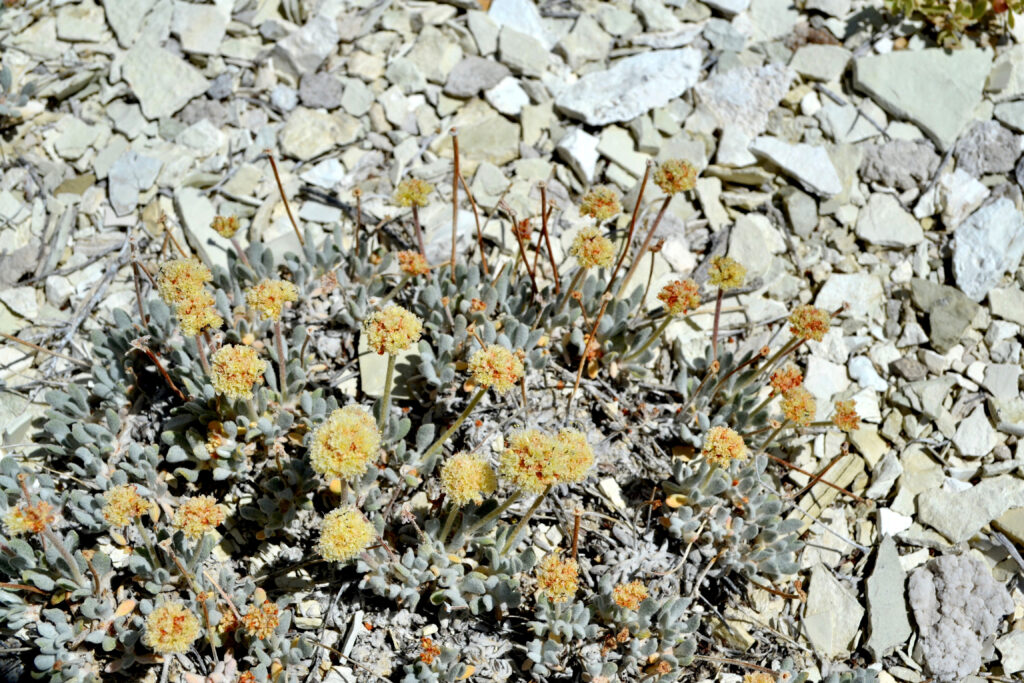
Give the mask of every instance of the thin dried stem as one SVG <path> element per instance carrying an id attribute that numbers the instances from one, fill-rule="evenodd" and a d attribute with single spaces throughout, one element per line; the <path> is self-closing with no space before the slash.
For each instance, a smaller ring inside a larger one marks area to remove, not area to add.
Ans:
<path id="1" fill-rule="evenodd" d="M 23 345 L 36 350 L 68 361 L 86 368 L 92 367 L 89 363 L 66 355 L 58 352 L 53 351 L 6 333 L 0 332 L 0 336 L 9 340 Z"/>
<path id="2" fill-rule="evenodd" d="M 642 243 L 637 255 L 623 278 L 617 293 L 617 298 L 623 296 L 628 285 L 637 270 L 662 219 L 674 195 L 671 194 L 666 196 L 659 211 L 646 236 Z M 637 203 L 639 206 L 639 198 Z"/>
<path id="3" fill-rule="evenodd" d="M 541 209 L 542 221 L 541 232 L 544 239 L 552 271 L 552 278 L 554 281 L 556 295 L 560 293 L 560 280 L 557 267 L 553 253 L 548 227 L 549 212 L 547 206 L 546 183 L 541 182 L 539 185 L 541 196 Z"/>
<path id="4" fill-rule="evenodd" d="M 290 221 L 301 246 L 305 247 L 305 242 L 292 211 L 285 192 L 274 156 L 270 149 L 265 149 L 264 152 L 267 156 L 270 162 L 280 194 Z"/>
<path id="5" fill-rule="evenodd" d="M 519 223 L 516 214 L 503 200 L 499 205 L 510 217 L 513 223 L 513 232 L 516 237 L 519 248 L 519 254 L 531 280 L 532 290 L 535 297 L 538 293 L 538 288 L 534 271 L 530 267 L 529 261 L 527 257 L 526 249 L 519 231 Z"/>
<path id="6" fill-rule="evenodd" d="M 463 176 L 460 173 L 459 178 L 463 188 L 469 200 L 473 211 L 476 227 L 478 246 L 482 264 L 483 272 L 485 276 L 489 274 L 489 268 L 485 252 L 482 233 L 482 227 L 480 221 L 478 208 L 474 197 Z"/>
<path id="7" fill-rule="evenodd" d="M 459 179 L 461 174 L 460 169 L 460 165 L 458 141 L 458 131 L 453 127 L 450 131 L 453 143 L 453 149 L 454 169 L 452 185 L 452 204 L 453 208 L 452 221 L 451 250 L 451 280 L 453 284 L 457 281 L 455 272 L 456 264 L 456 249 L 458 214 L 458 193 Z"/>
<path id="8" fill-rule="evenodd" d="M 615 281 L 616 276 L 624 262 L 625 259 L 628 254 L 634 234 L 642 200 L 644 193 L 650 174 L 651 169 L 654 165 L 653 161 L 648 161 L 645 170 L 635 204 L 630 223 L 626 241 L 623 245 L 620 255 L 612 272 L 605 290 L 605 294 L 610 292 Z"/>
<path id="9" fill-rule="evenodd" d="M 418 206 L 413 202 L 411 209 L 416 239 L 422 256 L 426 257 L 425 250 L 425 246 L 421 227 L 418 215 Z"/>

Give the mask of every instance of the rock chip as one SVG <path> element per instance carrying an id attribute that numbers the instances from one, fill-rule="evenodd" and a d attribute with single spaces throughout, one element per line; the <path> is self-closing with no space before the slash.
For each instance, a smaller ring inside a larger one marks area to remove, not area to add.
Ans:
<path id="1" fill-rule="evenodd" d="M 175 5 L 171 28 L 172 32 L 178 36 L 183 50 L 190 53 L 213 55 L 218 54 L 222 42 L 225 37 L 229 16 L 216 5 L 199 4 L 177 1 Z"/>
<path id="2" fill-rule="evenodd" d="M 953 256 L 953 270 L 958 287 L 973 301 L 980 301 L 1001 279 L 1005 272 L 1016 270 L 1024 253 L 1024 217 L 1009 198 L 1001 198 L 979 209 L 958 227 L 954 233 Z"/>
<path id="3" fill-rule="evenodd" d="M 120 45 L 124 48 L 129 48 L 138 36 L 145 17 L 157 2 L 157 0 L 103 0 L 107 23 L 111 26 Z"/>
<path id="4" fill-rule="evenodd" d="M 190 100 L 203 94 L 208 89 L 208 82 L 196 68 L 166 49 L 139 41 L 125 54 L 122 69 L 122 76 L 132 89 L 146 117 L 151 120 L 159 119 L 172 115 L 184 107 Z"/>
<path id="5" fill-rule="evenodd" d="M 588 184 L 593 183 L 598 157 L 598 149 L 599 139 L 579 128 L 574 128 L 557 143 L 556 151 L 574 171 L 581 180 Z"/>
<path id="6" fill-rule="evenodd" d="M 816 80 L 828 82 L 836 79 L 843 74 L 852 56 L 849 50 L 839 46 L 811 44 L 800 47 L 793 56 L 789 66 L 802 76 Z"/>
<path id="7" fill-rule="evenodd" d="M 301 78 L 298 95 L 303 105 L 310 108 L 334 109 L 342 105 L 343 89 L 341 81 L 335 76 L 328 73 L 319 72 L 306 74 Z"/>
<path id="8" fill-rule="evenodd" d="M 926 311 L 928 315 L 929 338 L 934 349 L 941 353 L 946 353 L 959 342 L 964 332 L 981 309 L 979 305 L 971 300 L 959 289 L 945 285 L 941 285 L 919 278 L 912 278 L 911 283 L 911 293 L 913 301 L 918 309 Z"/>
<path id="9" fill-rule="evenodd" d="M 960 680 L 976 672 L 981 667 L 984 648 L 996 630 L 1003 616 L 1012 612 L 1014 605 L 1005 587 L 994 579 L 990 570 L 982 561 L 971 555 L 945 555 L 931 560 L 911 574 L 908 584 L 908 596 L 920 634 L 920 639 L 914 653 L 916 659 L 924 663 L 932 675 L 941 680 Z"/>
<path id="10" fill-rule="evenodd" d="M 962 457 L 983 457 L 989 454 L 998 442 L 997 434 L 990 423 L 983 406 L 978 406 L 969 416 L 958 424 L 956 431 L 951 439 Z"/>
<path id="11" fill-rule="evenodd" d="M 486 101 L 499 112 L 508 116 L 518 116 L 524 107 L 530 103 L 530 98 L 520 85 L 516 78 L 510 76 L 503 79 L 493 87 L 485 91 L 484 96 Z"/>
<path id="12" fill-rule="evenodd" d="M 1013 170 L 1020 153 L 1019 138 L 994 120 L 975 123 L 958 141 L 955 148 L 958 168 L 975 177 L 993 173 L 1006 173 Z"/>
<path id="13" fill-rule="evenodd" d="M 619 60 L 608 70 L 588 73 L 557 96 L 555 105 L 562 111 L 591 125 L 601 125 L 633 119 L 653 108 L 663 106 L 692 87 L 698 80 L 702 58 L 701 51 L 690 48 L 646 52 Z"/>
<path id="14" fill-rule="evenodd" d="M 819 291 L 814 305 L 828 311 L 834 311 L 845 304 L 850 305 L 845 314 L 857 319 L 869 319 L 881 317 L 885 298 L 882 285 L 878 278 L 867 273 L 853 273 L 849 274 L 833 273 Z"/>
<path id="15" fill-rule="evenodd" d="M 915 217 L 901 207 L 897 199 L 892 195 L 884 193 L 876 193 L 871 195 L 866 206 L 859 212 L 855 231 L 859 238 L 870 244 L 897 248 L 913 246 L 923 241 L 924 237 L 922 229 Z"/>
<path id="16" fill-rule="evenodd" d="M 929 490 L 917 495 L 918 520 L 936 529 L 952 543 L 960 543 L 968 540 L 980 531 L 982 527 L 1001 516 L 1009 509 L 1024 506 L 1024 481 L 1011 475 L 1001 475 L 984 479 L 962 491 L 948 491 L 944 488 Z"/>
<path id="17" fill-rule="evenodd" d="M 823 564 L 817 564 L 812 571 L 803 621 L 806 636 L 816 651 L 827 658 L 837 658 L 846 656 L 850 651 L 850 645 L 859 630 L 864 611 L 856 595 L 849 587 L 837 580 Z"/>
<path id="18" fill-rule="evenodd" d="M 445 94 L 452 97 L 467 98 L 475 96 L 484 90 L 494 87 L 503 79 L 511 74 L 508 67 L 496 61 L 475 56 L 470 56 L 465 58 L 453 67 L 449 73 L 444 88 Z"/>
<path id="19" fill-rule="evenodd" d="M 613 39 L 608 33 L 603 30 L 598 22 L 587 13 L 581 13 L 571 31 L 561 38 L 555 47 L 555 51 L 564 57 L 566 61 L 573 70 L 577 70 L 584 64 L 591 61 L 599 61 L 604 59 L 612 47 Z"/>
<path id="20" fill-rule="evenodd" d="M 884 143 L 868 146 L 860 166 L 861 177 L 868 182 L 876 182 L 902 191 L 917 187 L 929 181 L 934 174 L 940 160 L 931 143 L 923 140 L 914 141 L 898 139 L 894 139 Z"/>
<path id="21" fill-rule="evenodd" d="M 57 11 L 56 26 L 57 38 L 68 41 L 97 41 L 102 35 L 104 28 L 104 11 L 90 0 L 86 1 L 79 4 L 64 5 Z"/>
<path id="22" fill-rule="evenodd" d="M 531 36 L 508 27 L 503 27 L 499 35 L 498 44 L 498 53 L 499 59 L 516 73 L 531 77 L 539 78 L 546 70 L 550 60 L 548 49 L 539 41 Z"/>
<path id="23" fill-rule="evenodd" d="M 996 640 L 995 645 L 1001 655 L 1000 663 L 1004 673 L 1008 675 L 1024 671 L 1024 630 L 1016 630 Z"/>
<path id="24" fill-rule="evenodd" d="M 536 3 L 531 0 L 495 0 L 491 3 L 487 17 L 500 27 L 509 27 L 532 38 L 541 43 L 547 50 L 554 46 L 555 40 L 552 34 L 545 25 Z"/>
<path id="25" fill-rule="evenodd" d="M 876 552 L 874 569 L 866 582 L 866 587 L 869 622 L 869 635 L 867 646 L 872 652 L 876 660 L 879 660 L 893 648 L 906 640 L 912 632 L 908 617 L 908 612 L 904 594 L 906 575 L 900 563 L 900 557 L 894 541 L 890 535 L 882 539 Z"/>
<path id="26" fill-rule="evenodd" d="M 751 138 L 763 133 L 768 124 L 769 112 L 775 108 L 787 92 L 797 73 L 783 64 L 771 64 L 763 67 L 737 67 L 715 75 L 697 85 L 694 90 L 703 104 L 718 123 L 718 127 L 735 126 Z"/>
<path id="27" fill-rule="evenodd" d="M 138 204 L 139 192 L 148 190 L 154 183 L 163 164 L 160 160 L 144 156 L 133 150 L 128 150 L 121 155 L 111 167 L 108 175 L 108 185 L 109 199 L 112 207 L 117 215 L 122 216 L 128 214 L 136 208 Z"/>
<path id="28" fill-rule="evenodd" d="M 286 37 L 275 44 L 274 55 L 281 58 L 280 64 L 290 70 L 296 76 L 315 71 L 336 47 L 340 38 L 335 20 L 322 14 L 315 14 L 302 27 L 295 30 Z"/>
<path id="29" fill-rule="evenodd" d="M 991 66 L 992 52 L 987 49 L 971 49 L 948 51 L 937 48 L 928 48 L 919 50 L 901 50 L 884 54 L 861 57 L 855 61 L 855 86 L 869 93 L 876 102 L 893 115 L 908 119 L 918 126 L 944 151 L 952 146 L 960 132 L 972 119 L 975 107 L 981 102 L 982 88 Z"/>
<path id="30" fill-rule="evenodd" d="M 327 151 L 336 145 L 346 145 L 356 140 L 362 132 L 362 125 L 358 120 L 346 114 L 330 114 L 320 111 L 299 107 L 293 111 L 279 132 L 279 141 L 283 153 L 296 159 L 307 160 L 315 157 Z"/>
<path id="31" fill-rule="evenodd" d="M 838 194 L 842 191 L 843 186 L 835 167 L 827 152 L 823 147 L 800 143 L 788 143 L 778 138 L 769 136 L 759 136 L 751 145 L 749 150 L 757 156 L 767 159 L 796 180 L 807 190 L 820 196 L 827 197 Z"/>

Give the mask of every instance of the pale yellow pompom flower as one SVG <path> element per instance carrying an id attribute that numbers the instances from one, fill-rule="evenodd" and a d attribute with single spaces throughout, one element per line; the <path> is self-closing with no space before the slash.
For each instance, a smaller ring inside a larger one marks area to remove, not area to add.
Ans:
<path id="1" fill-rule="evenodd" d="M 105 521 L 114 526 L 123 526 L 133 523 L 134 519 L 140 517 L 151 509 L 151 504 L 140 496 L 135 485 L 127 484 L 113 487 L 105 494 L 105 504 L 102 511 Z"/>
<path id="2" fill-rule="evenodd" d="M 697 284 L 691 279 L 677 280 L 664 286 L 658 295 L 658 299 L 664 303 L 667 311 L 670 315 L 684 314 L 700 306 L 701 301 Z"/>
<path id="3" fill-rule="evenodd" d="M 216 310 L 214 297 L 206 288 L 201 288 L 178 302 L 175 307 L 175 311 L 182 334 L 191 337 L 196 337 L 207 329 L 219 329 L 223 324 L 223 319 Z"/>
<path id="4" fill-rule="evenodd" d="M 268 364 L 259 357 L 255 349 L 248 346 L 228 344 L 217 350 L 211 357 L 210 379 L 216 391 L 230 398 L 247 400 L 251 398 L 253 385 L 261 380 Z"/>
<path id="5" fill-rule="evenodd" d="M 613 600 L 618 606 L 635 611 L 648 596 L 648 589 L 641 581 L 633 581 L 629 583 L 616 585 L 613 589 Z"/>
<path id="6" fill-rule="evenodd" d="M 582 216 L 591 216 L 599 223 L 604 221 L 616 215 L 622 211 L 621 201 L 615 191 L 606 186 L 596 186 L 583 196 L 581 200 L 579 212 Z"/>
<path id="7" fill-rule="evenodd" d="M 832 419 L 833 423 L 841 430 L 848 433 L 860 429 L 861 423 L 853 400 L 843 400 L 835 402 L 834 413 Z"/>
<path id="8" fill-rule="evenodd" d="M 831 322 L 831 316 L 828 312 L 810 305 L 800 305 L 795 308 L 789 317 L 790 327 L 790 332 L 799 338 L 807 340 L 822 341 L 830 328 Z"/>
<path id="9" fill-rule="evenodd" d="M 194 540 L 200 538 L 206 533 L 213 530 L 225 520 L 225 513 L 223 509 L 212 496 L 197 496 L 186 500 L 176 509 L 173 523 L 174 527 L 183 531 L 186 537 Z"/>
<path id="10" fill-rule="evenodd" d="M 376 530 L 358 509 L 348 506 L 331 511 L 325 517 L 321 526 L 321 534 L 316 548 L 318 553 L 328 561 L 337 562 L 345 562 L 355 557 L 372 543 L 376 537 Z"/>
<path id="11" fill-rule="evenodd" d="M 670 195 L 695 189 L 697 174 L 696 170 L 689 162 L 679 159 L 672 159 L 661 164 L 654 175 L 654 182 L 664 192 Z"/>
<path id="12" fill-rule="evenodd" d="M 557 451 L 554 463 L 554 477 L 560 483 L 575 483 L 584 480 L 594 461 L 594 453 L 584 433 L 576 430 L 568 429 L 563 429 L 554 438 Z"/>
<path id="13" fill-rule="evenodd" d="M 409 178 L 400 182 L 394 193 L 394 200 L 397 205 L 404 207 L 423 207 L 427 205 L 427 199 L 433 188 L 430 184 L 422 180 L 414 178 Z"/>
<path id="14" fill-rule="evenodd" d="M 407 250 L 396 252 L 400 270 L 407 275 L 412 276 L 427 274 L 430 270 L 430 266 L 426 259 L 420 252 L 416 251 Z"/>
<path id="15" fill-rule="evenodd" d="M 181 602 L 165 602 L 153 610 L 146 618 L 143 639 L 144 644 L 159 654 L 186 653 L 199 635 L 200 629 L 198 618 Z"/>
<path id="16" fill-rule="evenodd" d="M 196 259 L 173 259 L 161 265 L 157 278 L 157 289 L 162 299 L 169 305 L 175 305 L 187 297 L 194 296 L 196 292 L 200 290 L 206 282 L 212 281 L 212 274 L 208 268 Z"/>
<path id="17" fill-rule="evenodd" d="M 392 304 L 371 314 L 364 322 L 363 329 L 366 335 L 368 347 L 379 354 L 396 354 L 407 349 L 420 338 L 422 331 L 422 321 L 415 315 L 401 306 Z"/>
<path id="18" fill-rule="evenodd" d="M 816 403 L 812 394 L 805 387 L 799 386 L 785 393 L 781 402 L 781 410 L 787 419 L 801 426 L 807 426 L 813 421 L 816 414 Z"/>
<path id="19" fill-rule="evenodd" d="M 502 346 L 493 344 L 475 352 L 471 357 L 468 364 L 468 369 L 477 385 L 491 388 L 500 393 L 508 392 L 523 377 L 524 367 L 517 354 Z"/>
<path id="20" fill-rule="evenodd" d="M 375 420 L 368 410 L 357 404 L 352 404 L 333 411 L 326 421 L 313 433 L 310 449 L 310 462 L 314 471 L 326 477 L 351 481 L 364 474 L 379 452 L 381 437 Z"/>
<path id="21" fill-rule="evenodd" d="M 7 512 L 3 519 L 5 528 L 9 535 L 19 535 L 25 533 L 42 533 L 47 526 L 55 520 L 52 506 L 48 503 L 41 500 L 34 504 L 22 503 Z"/>
<path id="22" fill-rule="evenodd" d="M 726 467 L 732 460 L 746 460 L 749 454 L 748 449 L 741 435 L 732 429 L 724 426 L 710 427 L 705 437 L 702 454 L 710 464 L 721 467 Z"/>
<path id="23" fill-rule="evenodd" d="M 562 559 L 557 551 L 546 556 L 537 567 L 537 593 L 546 597 L 553 603 L 562 603 L 570 601 L 575 595 L 579 587 L 579 570 L 577 562 L 572 559 Z"/>
<path id="24" fill-rule="evenodd" d="M 246 292 L 246 302 L 253 309 L 257 311 L 262 319 L 280 320 L 285 302 L 297 302 L 298 290 L 293 283 L 282 280 L 264 280 L 255 285 Z"/>
<path id="25" fill-rule="evenodd" d="M 723 290 L 729 290 L 741 287 L 745 281 L 746 269 L 738 262 L 728 256 L 716 256 L 712 258 L 708 272 L 710 285 L 718 287 Z"/>
<path id="26" fill-rule="evenodd" d="M 481 504 L 484 496 L 493 493 L 497 487 L 497 479 L 493 469 L 484 457 L 479 454 L 459 453 L 449 458 L 443 467 L 440 475 L 442 490 L 455 507 L 462 507 L 472 502 Z"/>
<path id="27" fill-rule="evenodd" d="M 582 268 L 601 267 L 609 267 L 614 259 L 614 246 L 610 239 L 602 235 L 597 227 L 589 226 L 580 230 L 575 237 L 570 251 Z"/>
<path id="28" fill-rule="evenodd" d="M 216 215 L 211 224 L 211 228 L 223 237 L 229 239 L 234 236 L 239 228 L 239 222 L 237 216 L 226 216 Z"/>

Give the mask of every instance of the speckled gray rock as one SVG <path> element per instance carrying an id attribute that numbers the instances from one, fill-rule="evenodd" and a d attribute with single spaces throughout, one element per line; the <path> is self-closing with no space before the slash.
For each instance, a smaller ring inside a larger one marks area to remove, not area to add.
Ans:
<path id="1" fill-rule="evenodd" d="M 343 92 L 341 81 L 335 75 L 319 72 L 321 73 L 306 74 L 301 79 L 298 94 L 303 105 L 310 108 L 334 109 L 341 105 Z"/>
<path id="2" fill-rule="evenodd" d="M 866 206 L 862 208 L 858 216 L 855 231 L 858 237 L 870 244 L 897 248 L 913 246 L 920 243 L 924 238 L 922 228 L 916 219 L 900 205 L 898 200 L 893 195 L 882 193 L 873 193 Z"/>
<path id="3" fill-rule="evenodd" d="M 769 111 L 775 108 L 788 91 L 797 72 L 782 64 L 770 64 L 762 67 L 737 67 L 722 73 L 717 73 L 695 87 L 695 92 L 721 128 L 735 125 L 749 137 L 757 136 L 767 128 Z"/>
<path id="4" fill-rule="evenodd" d="M 932 144 L 924 140 L 914 141 L 895 139 L 884 143 L 868 147 L 861 163 L 860 172 L 862 179 L 869 182 L 876 182 L 902 191 L 917 187 L 929 181 L 937 168 L 940 159 Z"/>
<path id="5" fill-rule="evenodd" d="M 642 53 L 619 60 L 609 70 L 588 73 L 556 97 L 556 106 L 565 113 L 593 126 L 629 120 L 654 108 L 663 106 L 686 91 L 696 83 L 700 73 L 702 54 L 699 50 L 687 48 Z"/>
<path id="6" fill-rule="evenodd" d="M 282 40 L 278 41 L 274 49 L 274 55 L 280 58 L 280 64 L 288 68 L 295 76 L 315 71 L 336 47 L 339 37 L 335 19 L 318 14 L 311 18 L 300 28 L 294 31 Z"/>
<path id="7" fill-rule="evenodd" d="M 460 61 L 449 73 L 444 88 L 445 94 L 453 97 L 466 98 L 475 96 L 482 91 L 493 87 L 511 73 L 508 67 L 496 61 L 475 56 L 469 56 Z"/>
<path id="8" fill-rule="evenodd" d="M 921 278 L 913 278 L 911 282 L 911 294 L 915 305 L 919 309 L 927 312 L 928 316 L 929 339 L 934 349 L 943 354 L 959 342 L 963 333 L 980 310 L 980 306 L 971 300 L 960 290 L 954 287 L 937 284 Z"/>
<path id="9" fill-rule="evenodd" d="M 900 564 L 900 557 L 894 541 L 891 536 L 887 536 L 880 542 L 875 558 L 875 566 L 866 584 L 869 624 L 869 635 L 867 646 L 878 660 L 893 648 L 902 643 L 911 635 L 911 628 L 904 594 L 906 575 Z"/>
<path id="10" fill-rule="evenodd" d="M 1004 586 L 996 581 L 985 563 L 970 555 L 946 555 L 931 560 L 911 574 L 908 584 L 908 596 L 920 634 L 914 656 L 940 681 L 959 680 L 976 672 L 981 667 L 983 650 L 989 645 L 1002 617 L 1013 611 L 1013 602 Z"/>
<path id="11" fill-rule="evenodd" d="M 828 197 L 841 193 L 843 186 L 838 174 L 827 152 L 823 147 L 800 143 L 791 144 L 773 136 L 759 136 L 750 146 L 750 151 L 757 156 L 768 160 L 785 173 L 795 179 L 807 190 L 820 196 Z"/>
<path id="12" fill-rule="evenodd" d="M 1005 272 L 1015 270 L 1024 255 L 1024 217 L 1009 198 L 1001 198 L 975 212 L 957 228 L 954 234 L 953 257 L 953 270 L 958 287 L 973 301 L 981 301 L 989 291 L 998 284 Z"/>
<path id="13" fill-rule="evenodd" d="M 991 120 L 976 123 L 957 142 L 955 150 L 958 167 L 975 177 L 993 173 L 1006 173 L 1013 170 L 1016 161 L 1020 156 L 1020 148 L 1019 137 L 1004 127 L 997 121 Z"/>
<path id="14" fill-rule="evenodd" d="M 152 120 L 170 116 L 184 107 L 190 100 L 203 94 L 208 89 L 208 82 L 197 69 L 184 60 L 165 49 L 139 41 L 125 54 L 122 69 L 122 75 L 138 99 L 144 115 Z"/>

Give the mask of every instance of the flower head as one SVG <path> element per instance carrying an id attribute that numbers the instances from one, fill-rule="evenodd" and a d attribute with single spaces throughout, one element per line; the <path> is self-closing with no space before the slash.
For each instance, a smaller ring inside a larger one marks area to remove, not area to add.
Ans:
<path id="1" fill-rule="evenodd" d="M 676 315 L 682 313 L 684 314 L 698 307 L 701 303 L 698 285 L 691 279 L 677 280 L 665 286 L 658 294 L 658 299 L 664 303 L 669 314 Z"/>
<path id="2" fill-rule="evenodd" d="M 422 180 L 414 178 L 409 178 L 402 181 L 395 190 L 394 196 L 394 200 L 399 206 L 406 207 L 423 207 L 427 205 L 427 198 L 433 189 L 430 184 Z"/>
<path id="3" fill-rule="evenodd" d="M 146 619 L 143 640 L 144 644 L 159 654 L 181 653 L 186 652 L 199 635 L 199 620 L 183 603 L 173 601 L 164 603 L 152 610 Z"/>
<path id="4" fill-rule="evenodd" d="M 800 305 L 793 310 L 789 318 L 791 334 L 806 340 L 812 340 L 820 342 L 828 331 L 831 323 L 831 316 L 828 312 L 810 305 Z"/>
<path id="5" fill-rule="evenodd" d="M 559 483 L 572 483 L 582 481 L 593 463 L 594 457 L 593 451 L 587 442 L 584 434 L 575 430 L 564 429 L 556 435 L 549 435 L 535 429 L 513 431 L 509 436 L 507 446 L 501 457 L 500 472 L 515 485 L 531 493 L 541 493 L 547 486 Z"/>
<path id="6" fill-rule="evenodd" d="M 555 468 L 554 474 L 557 480 L 562 483 L 574 483 L 582 481 L 586 476 L 594 461 L 594 453 L 586 438 L 585 434 L 579 431 L 570 429 L 563 429 L 554 438 L 556 447 Z"/>
<path id="7" fill-rule="evenodd" d="M 497 487 L 497 479 L 493 469 L 484 457 L 478 454 L 460 453 L 450 457 L 443 467 L 440 475 L 442 488 L 448 499 L 457 507 L 462 507 L 471 502 L 479 504 L 483 501 L 483 496 L 493 493 Z"/>
<path id="8" fill-rule="evenodd" d="M 397 256 L 400 270 L 407 275 L 412 276 L 427 274 L 430 270 L 430 266 L 425 257 L 419 251 L 398 251 Z"/>
<path id="9" fill-rule="evenodd" d="M 216 215 L 211 224 L 211 228 L 223 237 L 229 239 L 234 236 L 239 228 L 238 218 L 235 216 L 226 216 Z"/>
<path id="10" fill-rule="evenodd" d="M 179 300 L 175 307 L 175 313 L 178 318 L 181 331 L 185 336 L 194 337 L 200 334 L 206 329 L 216 329 L 223 325 L 223 319 L 216 310 L 214 296 L 204 287 Z"/>
<path id="11" fill-rule="evenodd" d="M 622 206 L 618 196 L 612 189 L 606 186 L 596 186 L 582 197 L 579 211 L 580 215 L 594 217 L 598 223 L 602 222 L 616 215 L 622 211 Z"/>
<path id="12" fill-rule="evenodd" d="M 162 299 L 169 305 L 175 305 L 184 298 L 192 296 L 207 282 L 212 281 L 212 274 L 208 268 L 196 259 L 174 259 L 164 263 L 160 268 L 157 278 L 157 289 Z"/>
<path id="13" fill-rule="evenodd" d="M 781 404 L 783 415 L 789 420 L 801 426 L 807 426 L 813 421 L 816 413 L 816 404 L 813 395 L 801 385 L 784 394 Z"/>
<path id="14" fill-rule="evenodd" d="M 733 460 L 745 460 L 749 454 L 747 447 L 742 437 L 737 432 L 730 428 L 721 426 L 710 427 L 706 435 L 702 451 L 702 455 L 710 464 L 721 467 L 725 467 Z"/>
<path id="15" fill-rule="evenodd" d="M 102 511 L 105 520 L 113 526 L 124 526 L 132 523 L 134 519 L 140 517 L 151 509 L 151 505 L 137 493 L 137 485 L 120 485 L 112 488 L 105 495 L 105 504 Z"/>
<path id="16" fill-rule="evenodd" d="M 264 600 L 262 604 L 258 606 L 254 604 L 250 606 L 248 611 L 243 618 L 244 629 L 257 639 L 264 640 L 272 635 L 280 623 L 278 605 L 268 600 Z"/>
<path id="17" fill-rule="evenodd" d="M 284 303 L 297 301 L 298 291 L 293 283 L 282 280 L 262 280 L 246 292 L 246 301 L 249 306 L 258 312 L 262 319 L 280 320 Z"/>
<path id="18" fill-rule="evenodd" d="M 212 496 L 197 496 L 186 500 L 176 510 L 173 523 L 174 527 L 183 531 L 186 537 L 193 540 L 200 538 L 206 533 L 213 530 L 225 520 L 225 512 Z"/>
<path id="19" fill-rule="evenodd" d="M 22 503 L 8 512 L 4 517 L 4 525 L 9 535 L 19 535 L 27 532 L 39 534 L 55 519 L 52 506 L 48 503 L 41 500 L 34 504 Z"/>
<path id="20" fill-rule="evenodd" d="M 371 314 L 364 322 L 363 328 L 367 338 L 367 345 L 378 354 L 395 354 L 408 348 L 419 339 L 422 331 L 422 320 L 401 306 L 392 304 Z"/>
<path id="21" fill-rule="evenodd" d="M 249 346 L 227 344 L 211 355 L 211 381 L 216 391 L 232 399 L 248 399 L 252 397 L 252 388 L 255 383 L 262 381 L 262 376 L 267 368 L 267 363 L 258 357 L 256 350 Z"/>
<path id="22" fill-rule="evenodd" d="M 602 235 L 597 227 L 589 226 L 580 230 L 575 237 L 570 251 L 582 268 L 599 267 L 609 267 L 614 259 L 614 246 L 610 239 Z"/>
<path id="23" fill-rule="evenodd" d="M 793 389 L 802 385 L 803 377 L 799 369 L 795 366 L 791 364 L 787 365 L 774 371 L 770 376 L 769 382 L 773 390 L 773 394 L 784 394 Z"/>
<path id="24" fill-rule="evenodd" d="M 836 401 L 832 419 L 833 423 L 841 430 L 848 433 L 860 429 L 860 418 L 855 409 L 855 402 L 852 400 Z"/>
<path id="25" fill-rule="evenodd" d="M 638 581 L 634 581 L 629 583 L 616 585 L 613 589 L 613 600 L 618 606 L 635 611 L 640 605 L 649 595 L 648 590 L 642 582 Z"/>
<path id="26" fill-rule="evenodd" d="M 708 272 L 710 284 L 724 290 L 736 289 L 743 285 L 746 274 L 746 269 L 732 258 L 725 256 L 715 256 L 711 260 Z"/>
<path id="27" fill-rule="evenodd" d="M 775 683 L 775 678 L 772 674 L 765 672 L 757 672 L 753 673 L 744 674 L 743 683 Z"/>
<path id="28" fill-rule="evenodd" d="M 558 552 L 547 555 L 537 567 L 537 594 L 546 596 L 552 603 L 562 603 L 567 602 L 573 598 L 579 587 L 578 574 L 579 570 L 577 562 L 572 559 L 561 559 Z"/>
<path id="29" fill-rule="evenodd" d="M 654 175 L 654 182 L 664 192 L 670 195 L 691 190 L 695 188 L 697 174 L 696 170 L 689 162 L 679 159 L 672 159 L 661 164 Z"/>
<path id="30" fill-rule="evenodd" d="M 319 426 L 313 434 L 310 449 L 310 462 L 313 470 L 326 477 L 351 481 L 365 473 L 370 463 L 376 459 L 380 445 L 381 436 L 374 419 L 368 410 L 357 404 L 353 404 L 334 410 L 325 422 Z"/>
<path id="31" fill-rule="evenodd" d="M 477 351 L 471 356 L 468 365 L 469 372 L 479 386 L 493 388 L 496 392 L 503 393 L 509 391 L 523 375 L 524 369 L 522 362 L 517 355 L 510 350 L 499 345 L 491 345 Z"/>
<path id="32" fill-rule="evenodd" d="M 321 535 L 316 549 L 327 561 L 344 562 L 350 560 L 368 547 L 376 537 L 376 532 L 372 524 L 355 507 L 348 506 L 331 511 L 325 517 L 321 526 Z"/>

